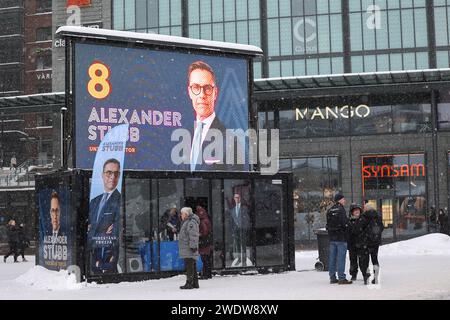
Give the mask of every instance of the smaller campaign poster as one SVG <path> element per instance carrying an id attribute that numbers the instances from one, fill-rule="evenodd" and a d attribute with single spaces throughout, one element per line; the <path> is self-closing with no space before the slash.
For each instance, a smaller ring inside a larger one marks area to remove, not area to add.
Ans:
<path id="1" fill-rule="evenodd" d="M 39 224 L 40 222 L 39 235 L 40 242 L 39 249 L 39 265 L 51 270 L 58 270 L 65 269 L 72 264 L 72 234 L 70 226 L 71 208 L 70 193 L 67 187 L 61 187 L 56 189 L 43 189 L 38 193 L 39 209 Z"/>
<path id="2" fill-rule="evenodd" d="M 113 274 L 118 273 L 119 249 L 120 243 L 119 238 L 121 226 L 122 186 L 126 141 L 128 137 L 128 133 L 129 125 L 118 125 L 106 134 L 99 146 L 94 163 L 90 195 L 88 231 L 87 239 L 90 257 L 90 266 L 91 274 Z"/>

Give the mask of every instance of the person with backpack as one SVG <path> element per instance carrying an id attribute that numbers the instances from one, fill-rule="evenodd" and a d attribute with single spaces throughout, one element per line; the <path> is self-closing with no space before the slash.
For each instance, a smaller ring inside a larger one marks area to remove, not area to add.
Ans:
<path id="1" fill-rule="evenodd" d="M 327 221 L 326 228 L 328 232 L 330 241 L 329 254 L 329 270 L 330 284 L 350 284 L 353 282 L 346 279 L 345 270 L 348 234 L 348 221 L 346 211 L 344 207 L 346 200 L 342 194 L 337 193 L 334 198 L 335 203 L 327 212 Z M 338 274 L 338 280 L 336 277 L 336 267 Z"/>
<path id="2" fill-rule="evenodd" d="M 350 205 L 349 232 L 348 248 L 350 260 L 350 270 L 351 280 L 354 281 L 357 279 L 358 267 L 359 263 L 359 268 L 363 276 L 364 284 L 368 284 L 368 279 L 371 275 L 367 272 L 369 264 L 369 253 L 367 245 L 367 232 L 366 234 L 367 221 L 366 217 L 362 213 L 362 207 L 356 204 Z"/>
<path id="3" fill-rule="evenodd" d="M 372 280 L 372 284 L 378 283 L 378 278 L 380 266 L 379 267 L 378 255 L 379 247 L 381 244 L 381 238 L 384 227 L 381 214 L 375 210 L 373 206 L 367 203 L 366 202 L 364 209 L 365 209 L 364 216 L 367 221 L 366 233 L 367 235 L 367 244 L 368 250 L 373 267 L 374 273 L 374 279 Z"/>
<path id="4" fill-rule="evenodd" d="M 206 210 L 201 206 L 196 206 L 196 213 L 200 220 L 199 231 L 200 235 L 199 240 L 199 253 L 202 260 L 203 266 L 201 275 L 199 279 L 212 279 L 211 262 L 211 255 L 212 233 L 212 227 L 210 219 L 208 214 Z"/>
<path id="5" fill-rule="evenodd" d="M 4 256 L 4 263 L 6 263 L 8 257 L 13 254 L 14 256 L 14 262 L 16 263 L 19 261 L 17 260 L 18 254 L 18 241 L 19 243 L 18 229 L 16 225 L 16 221 L 12 218 L 8 223 L 7 232 L 9 248 L 9 252 Z"/>

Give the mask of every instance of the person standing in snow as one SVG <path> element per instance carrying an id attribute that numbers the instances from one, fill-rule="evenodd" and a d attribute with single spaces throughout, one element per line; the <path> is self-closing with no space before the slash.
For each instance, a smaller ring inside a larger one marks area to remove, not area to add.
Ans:
<path id="1" fill-rule="evenodd" d="M 346 200 L 342 194 L 337 193 L 334 198 L 335 203 L 327 212 L 327 223 L 326 228 L 328 232 L 330 241 L 329 254 L 329 268 L 330 284 L 340 283 L 341 284 L 350 284 L 353 282 L 346 279 L 345 270 L 348 234 L 348 220 L 345 208 L 344 207 Z M 338 280 L 336 277 L 336 268 L 337 266 Z"/>
<path id="2" fill-rule="evenodd" d="M 7 259 L 10 255 L 14 254 L 14 262 L 18 262 L 17 260 L 18 254 L 17 249 L 18 251 L 18 244 L 19 240 L 18 233 L 18 229 L 16 225 L 16 220 L 12 219 L 8 222 L 7 233 L 9 246 L 9 250 L 8 254 L 4 256 L 4 262 L 6 263 Z"/>
<path id="3" fill-rule="evenodd" d="M 364 207 L 364 217 L 367 221 L 366 234 L 367 232 L 367 243 L 368 249 L 372 263 L 374 272 L 374 278 L 371 283 L 375 284 L 378 283 L 378 277 L 380 266 L 379 267 L 378 255 L 379 247 L 381 244 L 381 237 L 384 227 L 381 214 L 375 210 L 373 206 L 367 203 L 366 203 Z"/>
<path id="4" fill-rule="evenodd" d="M 206 210 L 201 206 L 197 206 L 196 213 L 200 220 L 199 231 L 200 235 L 199 242 L 199 251 L 202 261 L 203 265 L 202 274 L 200 279 L 212 279 L 211 266 L 211 254 L 212 232 L 212 227 L 210 219 L 208 214 Z"/>
<path id="5" fill-rule="evenodd" d="M 366 284 L 370 275 L 367 271 L 369 263 L 369 254 L 367 244 L 367 235 L 366 231 L 367 223 L 367 219 L 362 214 L 362 207 L 356 204 L 352 204 L 350 207 L 349 234 L 348 248 L 350 260 L 350 270 L 351 280 L 354 281 L 357 279 L 358 265 L 361 272 L 363 274 L 364 284 Z"/>
<path id="6" fill-rule="evenodd" d="M 198 277 L 196 266 L 196 261 L 199 256 L 198 248 L 199 240 L 199 228 L 200 220 L 198 216 L 193 213 L 191 207 L 185 207 L 180 210 L 182 222 L 179 234 L 179 256 L 184 259 L 186 270 L 186 281 L 185 285 L 181 286 L 180 289 L 190 289 L 199 288 Z"/>

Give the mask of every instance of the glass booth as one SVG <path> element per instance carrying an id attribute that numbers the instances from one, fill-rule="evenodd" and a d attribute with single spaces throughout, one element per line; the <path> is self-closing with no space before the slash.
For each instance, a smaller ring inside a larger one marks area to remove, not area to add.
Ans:
<path id="1" fill-rule="evenodd" d="M 124 171 L 120 220 L 121 225 L 117 251 L 118 255 L 117 265 L 112 273 L 96 273 L 92 268 L 92 256 L 87 242 L 90 182 L 91 171 L 75 170 L 70 172 L 61 172 L 37 176 L 36 182 L 39 234 L 39 251 L 36 259 L 39 264 L 51 269 L 64 269 L 71 265 L 77 265 L 88 281 L 105 282 L 133 281 L 170 276 L 184 271 L 183 260 L 178 258 L 178 236 L 167 228 L 168 221 L 176 224 L 181 207 L 189 206 L 195 211 L 199 205 L 208 212 L 212 225 L 212 248 L 211 261 L 214 274 L 237 273 L 246 271 L 271 272 L 295 270 L 294 226 L 293 221 L 291 174 L 282 172 L 274 176 L 266 176 L 255 173 L 204 172 L 192 174 L 188 172 L 150 172 Z M 55 191 L 59 192 L 61 229 L 66 237 L 56 243 L 52 243 L 45 233 L 51 229 L 50 198 Z M 245 218 L 240 220 L 241 229 L 233 223 L 237 201 Z M 170 218 L 170 211 L 177 213 Z"/>

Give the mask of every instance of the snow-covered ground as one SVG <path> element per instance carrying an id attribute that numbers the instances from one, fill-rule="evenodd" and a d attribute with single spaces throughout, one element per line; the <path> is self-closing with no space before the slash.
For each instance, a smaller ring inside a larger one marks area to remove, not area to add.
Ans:
<path id="1" fill-rule="evenodd" d="M 200 289 L 186 291 L 177 288 L 185 282 L 185 275 L 166 279 L 127 283 L 97 285 L 99 284 L 76 283 L 72 276 L 67 276 L 65 272 L 53 272 L 34 265 L 34 258 L 29 256 L 30 262 L 12 263 L 11 257 L 8 264 L 0 263 L 0 299 L 116 299 L 187 300 L 238 300 L 315 299 L 371 300 L 376 299 L 450 299 L 450 237 L 440 234 L 433 234 L 410 240 L 383 246 L 380 250 L 379 260 L 381 265 L 380 284 L 364 286 L 360 273 L 355 284 L 343 286 L 329 284 L 327 272 L 318 272 L 313 270 L 317 257 L 317 251 L 296 252 L 296 272 L 289 272 L 281 274 L 259 275 L 217 276 L 210 280 L 200 282 Z"/>

